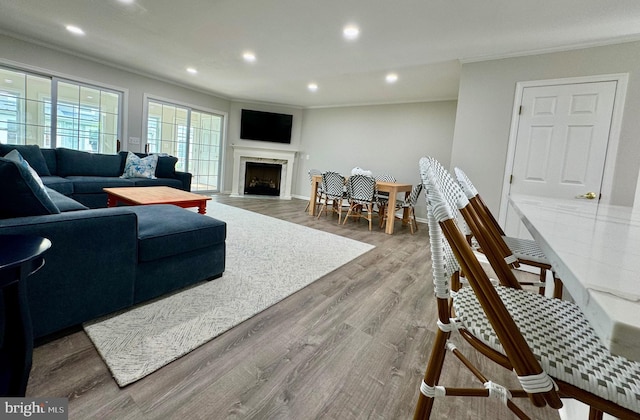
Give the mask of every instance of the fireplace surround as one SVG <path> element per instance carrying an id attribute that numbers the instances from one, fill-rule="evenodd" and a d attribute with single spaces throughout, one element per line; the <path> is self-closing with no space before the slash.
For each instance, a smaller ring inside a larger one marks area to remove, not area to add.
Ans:
<path id="1" fill-rule="evenodd" d="M 280 192 L 278 198 L 291 200 L 293 172 L 296 154 L 297 150 L 249 146 L 244 146 L 232 145 L 234 153 L 233 176 L 231 197 L 241 197 L 245 195 L 246 162 L 253 162 L 261 164 L 281 165 L 280 182 L 279 186 Z"/>

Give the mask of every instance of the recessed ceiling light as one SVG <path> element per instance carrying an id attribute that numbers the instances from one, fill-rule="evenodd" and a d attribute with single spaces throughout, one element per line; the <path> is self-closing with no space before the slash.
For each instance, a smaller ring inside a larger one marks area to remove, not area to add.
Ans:
<path id="1" fill-rule="evenodd" d="M 358 27 L 354 25 L 348 25 L 344 27 L 343 31 L 343 35 L 346 39 L 350 40 L 354 40 L 358 38 L 359 34 L 360 31 Z"/>
<path id="2" fill-rule="evenodd" d="M 308 87 L 309 90 L 313 92 L 317 91 L 318 87 L 319 86 L 315 83 L 309 83 L 307 87 Z"/>
<path id="3" fill-rule="evenodd" d="M 192 67 L 188 67 L 187 69 L 186 67 L 186 71 L 191 74 L 196 74 L 198 73 L 197 69 L 196 69 Z"/>
<path id="4" fill-rule="evenodd" d="M 395 73 L 390 73 L 386 75 L 385 79 L 387 83 L 395 83 L 398 79 L 398 75 Z"/>
<path id="5" fill-rule="evenodd" d="M 13 80 L 11 79 L 4 79 L 4 82 L 7 84 L 12 84 L 13 82 Z"/>
<path id="6" fill-rule="evenodd" d="M 134 0 L 117 0 L 121 3 L 126 4 L 132 4 L 136 1 Z"/>
<path id="7" fill-rule="evenodd" d="M 247 62 L 254 62 L 256 61 L 256 57 L 254 53 L 252 52 L 248 51 L 243 53 L 243 59 Z"/>
<path id="8" fill-rule="evenodd" d="M 85 32 L 80 28 L 76 26 L 72 25 L 67 25 L 66 28 L 68 31 L 76 35 L 85 35 Z"/>

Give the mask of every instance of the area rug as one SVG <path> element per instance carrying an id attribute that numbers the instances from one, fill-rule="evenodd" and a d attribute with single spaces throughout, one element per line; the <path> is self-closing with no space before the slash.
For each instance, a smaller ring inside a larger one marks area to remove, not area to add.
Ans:
<path id="1" fill-rule="evenodd" d="M 368 244 L 219 203 L 209 202 L 207 209 L 208 215 L 227 222 L 227 247 L 226 270 L 222 277 L 117 314 L 84 325 L 85 330 L 109 368 L 118 385 L 122 387 L 140 379 L 207 342 L 238 324 L 278 302 L 346 263 L 374 248 Z"/>

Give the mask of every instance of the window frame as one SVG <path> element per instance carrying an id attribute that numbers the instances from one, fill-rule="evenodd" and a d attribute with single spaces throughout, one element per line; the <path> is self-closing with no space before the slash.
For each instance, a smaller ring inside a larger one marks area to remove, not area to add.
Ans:
<path id="1" fill-rule="evenodd" d="M 211 193 L 221 192 L 224 184 L 224 173 L 225 151 L 226 138 L 228 119 L 228 112 L 213 109 L 198 105 L 191 104 L 179 101 L 145 93 L 143 96 L 143 108 L 142 137 L 143 143 L 140 147 L 146 151 L 149 140 L 148 125 L 149 127 L 149 106 L 150 102 L 171 106 L 178 108 L 184 108 L 188 110 L 187 121 L 188 126 L 185 134 L 186 140 L 184 145 L 185 149 L 185 153 L 184 172 L 190 172 L 190 165 L 193 157 L 189 155 L 193 152 L 191 142 L 192 137 L 191 124 L 191 113 L 195 112 L 212 115 L 221 118 L 219 141 L 217 181 L 217 185 L 215 189 L 197 190 L 198 192 Z M 161 126 L 163 122 L 159 121 L 157 127 Z M 194 179 L 198 174 L 193 174 Z"/>
<path id="2" fill-rule="evenodd" d="M 116 133 L 110 133 L 106 135 L 115 135 L 115 141 L 112 148 L 105 149 L 101 142 L 105 133 L 99 128 L 97 132 L 97 150 L 91 150 L 92 153 L 102 153 L 117 154 L 118 142 L 126 135 L 128 90 L 124 88 L 71 76 L 58 74 L 53 72 L 28 66 L 9 64 L 0 59 L 0 69 L 22 74 L 25 78 L 31 76 L 49 80 L 50 98 L 43 100 L 41 115 L 43 121 L 37 121 L 48 133 L 48 138 L 43 138 L 40 146 L 45 148 L 66 147 L 59 143 L 58 134 L 58 116 L 60 99 L 58 93 L 59 83 L 65 83 L 77 86 L 79 91 L 86 89 L 97 90 L 100 94 L 105 93 L 117 95 L 117 114 L 109 113 L 116 116 L 117 120 L 115 125 Z M 31 144 L 25 134 L 12 140 L 16 144 Z M 98 107 L 97 126 L 102 125 L 103 112 Z M 29 124 L 25 121 L 17 124 L 25 127 Z M 82 108 L 80 98 L 75 106 Z M 86 150 L 78 147 L 72 147 L 76 150 Z M 76 130 L 77 137 L 80 137 L 80 132 Z M 22 99 L 27 100 L 27 94 Z M 25 92 L 29 88 L 25 85 Z"/>

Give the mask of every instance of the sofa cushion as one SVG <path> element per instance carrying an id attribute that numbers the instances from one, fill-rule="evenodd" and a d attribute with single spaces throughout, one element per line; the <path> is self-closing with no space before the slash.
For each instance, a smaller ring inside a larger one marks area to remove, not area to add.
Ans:
<path id="1" fill-rule="evenodd" d="M 107 192 L 102 192 L 100 193 L 96 193 L 76 194 L 72 196 L 74 200 L 92 209 L 98 209 L 107 208 Z"/>
<path id="2" fill-rule="evenodd" d="M 137 157 L 133 152 L 128 152 L 123 172 L 121 178 L 145 178 L 154 179 L 156 178 L 155 174 L 158 161 L 158 155 L 150 155 L 143 158 Z"/>
<path id="3" fill-rule="evenodd" d="M 37 174 L 28 164 L 17 151 L 12 151 L 3 158 L 0 158 L 0 195 L 0 218 L 6 218 L 52 214 L 56 214 L 60 212 L 56 205 L 52 201 Z"/>
<path id="4" fill-rule="evenodd" d="M 41 148 L 40 149 L 50 173 L 50 175 L 57 175 L 57 160 L 56 149 Z"/>
<path id="5" fill-rule="evenodd" d="M 71 180 L 57 176 L 43 176 L 41 178 L 45 186 L 57 191 L 62 194 L 68 196 L 72 195 L 74 191 L 73 182 Z"/>
<path id="6" fill-rule="evenodd" d="M 93 153 L 86 152 L 63 148 L 57 148 L 57 167 L 58 175 L 62 177 L 75 176 L 94 176 L 117 177 L 121 175 L 120 167 L 121 163 L 121 158 L 119 154 L 114 155 Z"/>
<path id="7" fill-rule="evenodd" d="M 62 194 L 57 191 L 47 187 L 45 187 L 51 199 L 61 212 L 75 211 L 80 210 L 88 210 L 89 208 L 74 200 Z"/>
<path id="8" fill-rule="evenodd" d="M 156 176 L 166 178 L 175 178 L 176 176 L 175 166 L 178 161 L 178 158 L 173 156 L 160 154 L 158 158 L 158 165 L 156 171 Z"/>
<path id="9" fill-rule="evenodd" d="M 150 205 L 148 206 L 133 206 L 129 208 L 138 215 L 138 258 L 139 262 L 151 261 L 211 246 L 226 241 L 226 222 L 172 205 Z"/>
<path id="10" fill-rule="evenodd" d="M 70 176 L 66 178 L 73 183 L 73 188 L 74 194 L 104 193 L 103 188 L 112 187 L 131 187 L 135 186 L 132 180 L 115 177 L 87 176 Z"/>
<path id="11" fill-rule="evenodd" d="M 184 189 L 183 183 L 179 179 L 167 178 L 143 179 L 145 178 L 136 178 L 131 180 L 136 187 L 155 186 L 165 186 L 172 187 L 178 189 Z"/>
<path id="12" fill-rule="evenodd" d="M 159 178 L 176 178 L 176 173 L 175 166 L 178 161 L 178 158 L 164 153 L 157 154 L 158 158 L 158 162 L 156 167 L 155 176 Z M 130 152 L 124 151 L 119 152 L 122 157 L 123 161 L 122 166 L 122 172 L 124 172 L 124 167 L 127 156 Z M 143 158 L 149 156 L 149 155 L 141 153 L 134 153 L 137 157 Z"/>
<path id="13" fill-rule="evenodd" d="M 36 172 L 40 176 L 47 176 L 51 175 L 41 149 L 38 145 L 18 145 L 0 144 L 0 156 L 4 156 L 13 150 L 17 150 L 20 154 Z"/>

